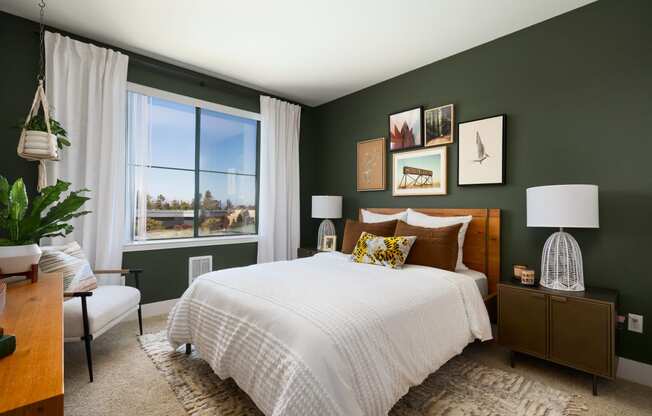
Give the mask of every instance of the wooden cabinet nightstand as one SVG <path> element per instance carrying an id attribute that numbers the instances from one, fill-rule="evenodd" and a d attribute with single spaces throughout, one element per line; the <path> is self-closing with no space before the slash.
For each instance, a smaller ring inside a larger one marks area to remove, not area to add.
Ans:
<path id="1" fill-rule="evenodd" d="M 297 250 L 297 257 L 300 258 L 310 257 L 320 252 L 320 251 L 314 248 L 305 248 L 299 247 Z"/>
<path id="2" fill-rule="evenodd" d="M 613 379 L 616 373 L 615 338 L 617 295 L 616 291 L 606 289 L 590 288 L 582 292 L 571 292 L 552 290 L 541 287 L 527 287 L 515 282 L 503 282 L 498 285 L 498 342 L 512 351 L 512 366 L 514 351 L 524 353 L 593 374 L 593 394 L 597 396 L 597 376 Z"/>

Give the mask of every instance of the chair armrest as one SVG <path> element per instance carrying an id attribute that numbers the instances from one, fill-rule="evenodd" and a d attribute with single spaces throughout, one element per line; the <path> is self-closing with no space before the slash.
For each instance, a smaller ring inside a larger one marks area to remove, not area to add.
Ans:
<path id="1" fill-rule="evenodd" d="M 98 274 L 118 274 L 125 275 L 131 272 L 130 271 L 129 269 L 105 269 L 103 270 L 94 270 L 93 273 Z"/>
<path id="2" fill-rule="evenodd" d="M 89 291 L 84 291 L 86 292 L 64 292 L 63 295 L 65 297 L 81 297 L 83 298 L 94 295 L 93 294 L 93 292 Z"/>

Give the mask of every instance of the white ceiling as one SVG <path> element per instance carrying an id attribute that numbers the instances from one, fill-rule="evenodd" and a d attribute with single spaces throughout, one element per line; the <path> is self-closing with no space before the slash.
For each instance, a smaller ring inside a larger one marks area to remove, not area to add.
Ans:
<path id="1" fill-rule="evenodd" d="M 47 0 L 46 24 L 102 42 L 110 44 L 310 105 L 318 105 L 553 17 L 589 3 L 594 0 L 263 0 Z M 34 20 L 38 19 L 37 0 L 0 0 L 0 10 Z"/>

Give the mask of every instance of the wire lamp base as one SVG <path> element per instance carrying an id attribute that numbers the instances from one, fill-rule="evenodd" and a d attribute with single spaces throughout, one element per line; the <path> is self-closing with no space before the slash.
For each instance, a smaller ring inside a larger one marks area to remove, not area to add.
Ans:
<path id="1" fill-rule="evenodd" d="M 333 222 L 329 219 L 324 219 L 321 223 L 318 232 L 317 247 L 318 251 L 323 249 L 323 240 L 324 236 L 336 235 L 336 231 Z"/>
<path id="2" fill-rule="evenodd" d="M 576 240 L 569 234 L 561 229 L 549 237 L 546 242 L 543 249 L 541 267 L 541 285 L 551 289 L 569 291 L 584 291 L 583 262 L 580 248 Z"/>

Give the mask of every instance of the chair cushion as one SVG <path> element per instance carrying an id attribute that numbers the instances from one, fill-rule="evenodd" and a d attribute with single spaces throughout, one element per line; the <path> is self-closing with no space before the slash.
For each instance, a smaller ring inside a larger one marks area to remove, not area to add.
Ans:
<path id="1" fill-rule="evenodd" d="M 93 295 L 87 298 L 87 306 L 90 334 L 95 334 L 102 330 L 106 326 L 129 311 L 137 307 L 140 301 L 140 293 L 138 289 L 127 286 L 109 285 L 111 286 L 100 286 L 96 289 L 92 291 Z M 64 338 L 83 337 L 83 323 L 81 302 L 80 298 L 76 297 L 71 300 L 64 303 Z"/>

